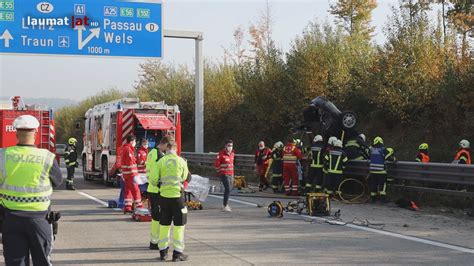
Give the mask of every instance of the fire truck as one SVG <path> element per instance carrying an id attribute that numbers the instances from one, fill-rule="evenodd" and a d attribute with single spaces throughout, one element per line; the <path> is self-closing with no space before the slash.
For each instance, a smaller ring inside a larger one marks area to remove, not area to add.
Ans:
<path id="1" fill-rule="evenodd" d="M 149 143 L 149 148 L 155 147 L 163 136 L 170 135 L 174 137 L 178 145 L 178 152 L 181 152 L 181 133 L 180 112 L 177 105 L 172 106 L 168 105 L 163 102 L 142 102 L 137 98 L 125 98 L 97 105 L 87 111 L 85 115 L 85 131 L 83 137 L 84 148 L 82 154 L 82 163 L 84 179 L 90 181 L 100 177 L 104 184 L 111 185 L 116 181 L 116 177 L 120 174 L 122 145 L 126 144 L 126 137 L 134 134 L 137 138 L 137 143 L 139 146 L 142 139 L 147 139 Z"/>
<path id="2" fill-rule="evenodd" d="M 18 117 L 22 115 L 31 115 L 37 118 L 40 123 L 35 143 L 36 147 L 47 149 L 54 153 L 56 151 L 55 147 L 56 143 L 55 136 L 55 130 L 53 110 L 44 105 L 40 105 L 36 104 L 32 105 L 26 105 L 22 100 L 20 96 L 13 96 L 9 102 L 0 102 L 0 124 L 1 128 L 0 133 L 0 148 L 4 148 L 15 145 L 17 144 L 16 131 L 13 127 L 13 121 Z"/>

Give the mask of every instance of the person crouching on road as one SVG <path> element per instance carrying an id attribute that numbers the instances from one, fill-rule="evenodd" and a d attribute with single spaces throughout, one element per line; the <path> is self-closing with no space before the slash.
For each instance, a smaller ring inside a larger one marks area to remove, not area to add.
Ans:
<path id="1" fill-rule="evenodd" d="M 296 142 L 293 138 L 289 138 L 287 144 L 283 150 L 283 174 L 285 191 L 286 195 L 290 195 L 297 196 L 299 195 L 298 190 L 298 175 L 297 160 L 301 160 L 302 154 L 300 150 L 296 146 Z"/>
<path id="2" fill-rule="evenodd" d="M 272 160 L 272 189 L 274 193 L 281 192 L 283 183 L 282 177 L 283 169 L 283 164 L 282 160 L 283 156 L 283 152 L 284 144 L 280 141 L 278 141 L 278 142 L 274 144 L 274 147 L 271 154 Z"/>
<path id="3" fill-rule="evenodd" d="M 52 226 L 46 218 L 49 213 L 53 188 L 59 186 L 62 182 L 62 174 L 54 154 L 45 149 L 39 149 L 35 147 L 35 138 L 39 124 L 38 120 L 30 115 L 22 115 L 14 120 L 13 125 L 19 143 L 15 146 L 0 150 L 0 197 L 1 208 L 4 212 L 2 232 L 3 252 L 5 260 L 5 265 L 29 265 L 30 253 L 34 265 L 52 265 L 51 256 L 53 237 Z"/>
<path id="4" fill-rule="evenodd" d="M 224 204 L 223 211 L 231 212 L 231 207 L 227 204 L 230 196 L 230 192 L 233 185 L 234 173 L 234 158 L 235 156 L 233 148 L 233 140 L 227 140 L 225 144 L 225 148 L 219 152 L 214 165 L 220 176 L 224 187 L 223 206 Z"/>
<path id="5" fill-rule="evenodd" d="M 134 178 L 138 173 L 136 158 L 134 153 L 136 144 L 136 137 L 130 134 L 127 138 L 127 144 L 123 145 L 122 149 L 121 164 L 122 173 L 124 178 L 125 187 L 124 196 L 124 213 L 129 213 L 133 212 L 133 204 L 135 208 L 142 208 L 141 194 L 138 185 L 134 182 Z"/>
<path id="6" fill-rule="evenodd" d="M 78 167 L 77 156 L 76 143 L 77 145 L 77 139 L 73 138 L 69 138 L 68 142 L 68 146 L 66 149 L 64 157 L 67 171 L 66 188 L 68 190 L 75 190 L 74 184 L 73 183 L 75 171 L 75 168 Z"/>
<path id="7" fill-rule="evenodd" d="M 160 260 L 166 260 L 168 255 L 169 245 L 169 239 L 171 223 L 173 223 L 173 243 L 174 249 L 172 259 L 174 261 L 186 261 L 188 256 L 183 253 L 185 247 L 184 242 L 184 235 L 185 225 L 187 221 L 187 209 L 184 204 L 183 191 L 183 184 L 188 178 L 189 171 L 186 161 L 176 154 L 177 148 L 176 142 L 170 141 L 167 145 L 166 155 L 159 160 L 157 166 L 158 176 L 157 180 L 160 187 L 160 224 L 158 245 L 160 250 Z"/>
<path id="8" fill-rule="evenodd" d="M 430 162 L 430 158 L 428 154 L 429 145 L 426 143 L 421 143 L 419 147 L 419 152 L 417 156 L 416 157 L 416 161 L 419 162 L 426 163 Z"/>
<path id="9" fill-rule="evenodd" d="M 264 141 L 260 141 L 258 145 L 258 149 L 256 150 L 255 157 L 255 168 L 257 173 L 259 177 L 260 182 L 259 187 L 259 191 L 265 190 L 269 187 L 269 183 L 266 177 L 267 171 L 269 165 L 269 161 L 271 158 L 271 151 L 269 148 L 265 147 L 265 145 Z"/>
<path id="10" fill-rule="evenodd" d="M 160 197 L 158 183 L 158 168 L 157 168 L 159 160 L 165 155 L 167 145 L 170 141 L 174 141 L 171 136 L 164 136 L 161 140 L 157 148 L 152 149 L 149 153 L 147 158 L 146 165 L 146 170 L 149 181 L 147 189 L 147 194 L 152 217 L 151 226 L 151 238 L 149 248 L 151 250 L 159 250 L 158 244 L 159 238 L 160 205 L 159 201 Z"/>
<path id="11" fill-rule="evenodd" d="M 340 184 L 343 179 L 343 172 L 346 165 L 349 159 L 348 158 L 343 150 L 343 144 L 341 140 L 337 139 L 333 141 L 333 147 L 325 156 L 325 162 L 327 163 L 328 179 L 327 191 L 330 195 L 334 196 L 334 191 L 337 196 L 340 196 L 341 192 L 339 189 Z"/>
<path id="12" fill-rule="evenodd" d="M 313 192 L 321 192 L 323 185 L 323 177 L 324 157 L 323 153 L 325 146 L 322 135 L 318 135 L 314 137 L 313 141 L 309 155 L 309 160 L 311 161 L 310 166 L 309 172 L 306 184 L 306 193 Z"/>

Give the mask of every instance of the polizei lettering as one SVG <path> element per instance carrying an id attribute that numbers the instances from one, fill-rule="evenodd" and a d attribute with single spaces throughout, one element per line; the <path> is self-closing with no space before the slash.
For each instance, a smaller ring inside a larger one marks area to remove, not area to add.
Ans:
<path id="1" fill-rule="evenodd" d="M 43 156 L 39 156 L 31 154 L 7 154 L 6 159 L 7 161 L 11 161 L 17 163 L 22 162 L 20 163 L 37 164 L 41 164 L 43 163 L 45 159 Z"/>

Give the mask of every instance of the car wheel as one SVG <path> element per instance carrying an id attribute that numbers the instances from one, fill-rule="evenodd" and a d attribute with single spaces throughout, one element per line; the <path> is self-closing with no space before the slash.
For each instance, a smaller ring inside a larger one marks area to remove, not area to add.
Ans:
<path id="1" fill-rule="evenodd" d="M 104 185 L 111 186 L 113 185 L 113 181 L 111 182 L 109 177 L 108 164 L 107 159 L 103 159 L 102 164 L 102 178 Z"/>
<path id="2" fill-rule="evenodd" d="M 346 111 L 341 114 L 341 125 L 344 130 L 353 129 L 356 125 L 357 121 L 355 113 L 350 111 Z"/>

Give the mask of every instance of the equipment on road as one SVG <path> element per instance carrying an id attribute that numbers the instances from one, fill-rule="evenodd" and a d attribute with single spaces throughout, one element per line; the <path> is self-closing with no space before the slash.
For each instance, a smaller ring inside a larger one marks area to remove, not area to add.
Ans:
<path id="1" fill-rule="evenodd" d="M 245 178 L 245 176 L 235 176 L 234 179 L 233 183 L 233 187 L 238 189 L 239 190 L 240 190 L 247 187 L 247 182 Z"/>
<path id="2" fill-rule="evenodd" d="M 325 193 L 308 193 L 306 199 L 307 213 L 311 216 L 329 216 L 331 212 L 330 202 L 329 195 Z"/>
<path id="3" fill-rule="evenodd" d="M 270 216 L 271 217 L 275 217 L 279 218 L 283 217 L 283 212 L 285 209 L 280 201 L 273 201 L 273 203 L 269 204 L 268 208 L 268 212 Z"/>
<path id="4" fill-rule="evenodd" d="M 153 148 L 157 145 L 156 140 L 168 135 L 173 136 L 178 145 L 178 155 L 181 150 L 181 131 L 180 112 L 177 105 L 172 106 L 168 105 L 163 102 L 142 102 L 137 98 L 124 98 L 119 100 L 109 102 L 95 106 L 87 111 L 85 115 L 84 147 L 81 158 L 82 160 L 84 179 L 88 180 L 92 180 L 96 177 L 101 177 L 104 183 L 109 185 L 114 183 L 116 177 L 121 167 L 121 159 L 122 149 L 126 142 L 127 136 L 134 135 L 139 139 L 144 139 L 148 140 L 149 148 Z"/>
<path id="5" fill-rule="evenodd" d="M 136 208 L 133 213 L 132 215 L 132 219 L 139 222 L 151 222 L 152 219 L 150 211 L 146 208 Z"/>
<path id="6" fill-rule="evenodd" d="M 53 116 L 53 110 L 44 105 L 40 105 L 36 104 L 32 105 L 26 105 L 22 100 L 20 96 L 13 96 L 9 102 L 0 102 L 0 124 L 1 128 L 0 133 L 0 148 L 4 148 L 16 145 L 17 144 L 15 135 L 16 133 L 16 129 L 28 127 L 38 128 L 38 136 L 36 139 L 35 144 L 37 147 L 46 149 L 54 153 L 56 152 L 55 144 L 56 142 L 55 135 L 55 128 Z M 23 115 L 31 116 L 31 118 L 36 118 L 36 120 L 28 119 L 18 120 L 16 125 L 12 125 L 15 119 Z M 58 161 L 60 156 L 56 155 Z"/>

